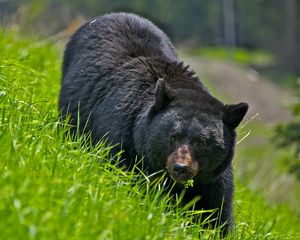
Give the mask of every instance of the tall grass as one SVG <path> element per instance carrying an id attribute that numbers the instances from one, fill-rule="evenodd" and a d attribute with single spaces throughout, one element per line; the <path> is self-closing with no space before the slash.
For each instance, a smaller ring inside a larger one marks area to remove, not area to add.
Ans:
<path id="1" fill-rule="evenodd" d="M 165 180 L 159 175 L 151 177 L 137 171 L 127 171 L 114 165 L 114 161 L 121 156 L 110 156 L 110 147 L 104 140 L 94 147 L 88 136 L 69 137 L 69 124 L 60 121 L 57 109 L 61 60 L 61 49 L 49 44 L 38 46 L 33 44 L 36 39 L 25 39 L 10 31 L 0 30 L 0 136 L 0 239 L 200 239 L 219 239 L 218 229 L 202 229 L 203 222 L 193 221 L 194 215 L 202 212 L 190 211 L 164 190 Z M 227 237 L 231 239 L 293 239 L 292 235 L 296 233 L 296 220 L 280 221 L 291 215 L 287 208 L 268 209 L 269 205 L 263 199 L 239 184 L 236 196 L 236 222 L 234 234 Z"/>

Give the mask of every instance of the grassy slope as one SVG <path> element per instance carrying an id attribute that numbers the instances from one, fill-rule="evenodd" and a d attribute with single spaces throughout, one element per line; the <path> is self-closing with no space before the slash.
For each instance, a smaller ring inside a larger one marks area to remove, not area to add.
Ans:
<path id="1" fill-rule="evenodd" d="M 108 156 L 109 148 L 104 143 L 92 148 L 88 139 L 71 140 L 63 134 L 68 130 L 66 126 L 58 121 L 57 102 L 60 75 L 61 53 L 54 46 L 33 44 L 36 40 L 19 39 L 17 35 L 10 32 L 0 31 L 0 150 L 1 154 L 0 167 L 0 231 L 3 239 L 197 239 L 200 233 L 203 239 L 217 239 L 216 231 L 204 231 L 199 224 L 191 224 L 192 212 L 184 213 L 184 209 L 171 202 L 168 195 L 162 194 L 162 180 L 149 183 L 142 173 L 138 176 L 131 172 L 125 172 L 111 164 Z M 264 199 L 238 183 L 236 194 L 236 234 L 229 238 L 238 239 L 293 239 L 292 235 L 296 235 L 298 221 L 287 206 L 270 206 Z"/>

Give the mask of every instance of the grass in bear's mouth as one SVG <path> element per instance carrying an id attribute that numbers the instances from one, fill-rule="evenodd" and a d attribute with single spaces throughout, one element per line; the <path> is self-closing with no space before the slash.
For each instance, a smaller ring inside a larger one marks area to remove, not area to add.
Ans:
<path id="1" fill-rule="evenodd" d="M 194 180 L 192 179 L 189 180 L 184 183 L 184 187 L 186 188 L 193 187 Z"/>
<path id="2" fill-rule="evenodd" d="M 110 148 L 104 141 L 93 147 L 89 138 L 83 137 L 72 139 L 68 136 L 68 125 L 58 121 L 57 98 L 59 88 L 61 51 L 50 45 L 28 48 L 35 39 L 27 40 L 19 37 L 11 32 L 0 30 L 0 150 L 1 154 L 0 165 L 0 225 L 1 239 L 219 239 L 218 229 L 203 229 L 203 222 L 193 222 L 194 216 L 202 212 L 191 211 L 183 207 L 163 191 L 164 182 L 160 180 L 160 174 L 147 176 L 130 171 L 124 171 L 112 164 L 109 154 Z M 299 222 L 286 206 L 270 206 L 265 200 L 239 183 L 236 190 L 235 203 L 236 221 L 233 234 L 226 239 L 297 239 Z M 191 202 L 187 207 L 192 207 L 195 202 Z M 152 178 L 158 179 L 152 182 Z"/>

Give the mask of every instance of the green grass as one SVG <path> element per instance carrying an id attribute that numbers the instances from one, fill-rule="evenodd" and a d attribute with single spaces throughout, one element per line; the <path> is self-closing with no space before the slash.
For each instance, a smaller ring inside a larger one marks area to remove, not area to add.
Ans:
<path id="1" fill-rule="evenodd" d="M 198 212 L 188 211 L 163 191 L 164 180 L 153 177 L 149 180 L 147 176 L 118 168 L 112 162 L 113 158 L 109 156 L 110 147 L 104 141 L 93 147 L 88 137 L 78 137 L 72 140 L 68 134 L 68 124 L 59 121 L 57 107 L 60 77 L 61 57 L 62 48 L 49 44 L 42 45 L 34 44 L 38 39 L 25 39 L 10 31 L 0 30 L 0 150 L 1 154 L 0 167 L 0 225 L 1 239 L 200 239 L 218 239 L 218 229 L 204 230 L 199 223 L 192 223 L 192 217 Z M 235 233 L 227 239 L 296 239 L 299 221 L 287 205 L 269 204 L 262 195 L 255 193 L 238 181 L 235 202 L 235 212 L 236 218 Z"/>
<path id="2" fill-rule="evenodd" d="M 261 50 L 261 51 L 255 50 L 257 51 L 251 51 L 241 48 L 236 48 L 233 50 L 223 47 L 204 47 L 202 48 L 197 48 L 191 49 L 187 52 L 192 55 L 195 56 L 199 56 L 205 58 L 224 60 L 230 59 L 234 60 L 238 63 L 250 65 L 254 65 L 267 66 L 274 63 L 274 57 L 269 53 Z"/>

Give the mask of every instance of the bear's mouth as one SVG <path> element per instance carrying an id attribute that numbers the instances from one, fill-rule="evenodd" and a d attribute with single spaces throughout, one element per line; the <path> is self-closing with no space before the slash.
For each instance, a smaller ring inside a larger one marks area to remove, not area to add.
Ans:
<path id="1" fill-rule="evenodd" d="M 175 164 L 170 167 L 167 167 L 167 172 L 168 170 L 169 175 L 175 182 L 179 183 L 184 184 L 193 179 L 194 176 L 196 175 L 192 170 L 185 166 L 179 166 L 182 164 Z"/>

